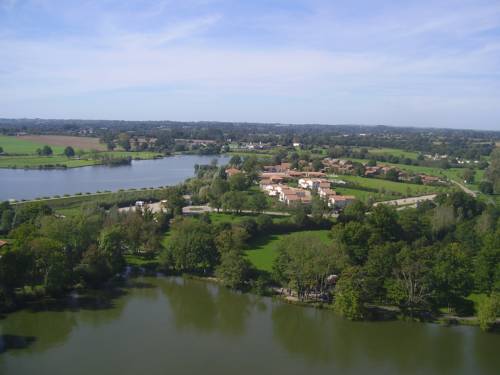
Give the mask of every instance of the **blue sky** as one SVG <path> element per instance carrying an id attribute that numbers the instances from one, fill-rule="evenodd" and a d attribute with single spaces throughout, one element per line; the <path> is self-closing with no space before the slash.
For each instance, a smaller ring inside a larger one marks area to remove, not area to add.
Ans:
<path id="1" fill-rule="evenodd" d="M 137 0 L 0 0 L 0 117 L 82 118 L 93 119 L 258 121 L 292 123 L 350 123 L 495 129 L 500 131 L 500 0 L 401 1 L 245 0 Z"/>

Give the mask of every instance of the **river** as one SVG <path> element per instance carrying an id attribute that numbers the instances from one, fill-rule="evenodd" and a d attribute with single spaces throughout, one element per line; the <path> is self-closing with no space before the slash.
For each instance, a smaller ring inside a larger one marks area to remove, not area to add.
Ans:
<path id="1" fill-rule="evenodd" d="M 39 305 L 7 315 L 0 323 L 0 373 L 4 375 L 45 374 L 149 374 L 371 374 L 497 374 L 500 367 L 500 335 L 481 333 L 477 328 L 464 326 L 444 327 L 433 324 L 394 322 L 350 322 L 339 318 L 330 311 L 292 305 L 248 294 L 237 293 L 208 282 L 178 278 L 146 277 L 131 280 L 129 286 L 111 295 L 98 295 L 86 298 L 70 297 L 64 305 Z"/>
<path id="2" fill-rule="evenodd" d="M 194 175 L 194 164 L 209 164 L 215 157 L 220 165 L 228 162 L 229 158 L 225 156 L 209 156 L 183 155 L 152 160 L 134 160 L 129 166 L 92 166 L 79 168 L 46 170 L 0 169 L 0 201 L 11 199 L 33 199 L 39 197 L 45 197 L 57 195 L 81 193 L 134 188 L 155 187 L 177 184 Z"/>

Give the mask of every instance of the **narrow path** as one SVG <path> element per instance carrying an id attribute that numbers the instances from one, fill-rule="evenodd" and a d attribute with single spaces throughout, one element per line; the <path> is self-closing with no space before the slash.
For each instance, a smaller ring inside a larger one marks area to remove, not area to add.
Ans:
<path id="1" fill-rule="evenodd" d="M 477 193 L 471 190 L 465 186 L 458 182 L 454 180 L 451 180 L 452 182 L 453 183 L 460 187 L 464 192 L 475 198 L 477 197 Z"/>

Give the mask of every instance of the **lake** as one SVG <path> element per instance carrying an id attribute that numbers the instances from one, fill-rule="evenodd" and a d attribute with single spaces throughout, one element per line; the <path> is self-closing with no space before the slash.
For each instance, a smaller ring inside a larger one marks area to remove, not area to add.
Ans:
<path id="1" fill-rule="evenodd" d="M 194 164 L 209 164 L 213 159 L 217 159 L 219 164 L 226 164 L 230 158 L 226 156 L 209 156 L 183 155 L 151 160 L 134 160 L 129 166 L 92 166 L 79 168 L 46 170 L 0 169 L 0 201 L 11 199 L 32 199 L 40 197 L 111 190 L 148 187 L 154 187 L 177 184 L 194 175 Z"/>
<path id="2" fill-rule="evenodd" d="M 105 295 L 101 293 L 87 298 L 69 297 L 64 305 L 38 305 L 9 315 L 0 321 L 0 373 L 5 375 L 42 374 L 186 374 L 411 374 L 497 374 L 500 367 L 500 335 L 481 333 L 477 328 L 464 326 L 444 327 L 432 324 L 393 322 L 350 322 L 339 318 L 331 311 L 297 306 L 249 294 L 237 293 L 208 282 L 178 278 L 146 277 L 131 280 L 121 292 Z"/>

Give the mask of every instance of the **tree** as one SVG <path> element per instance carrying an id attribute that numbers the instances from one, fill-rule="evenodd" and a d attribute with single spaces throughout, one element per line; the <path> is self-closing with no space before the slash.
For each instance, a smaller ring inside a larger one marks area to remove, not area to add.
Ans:
<path id="1" fill-rule="evenodd" d="M 496 283 L 500 281 L 500 227 L 495 231 L 497 232 L 487 234 L 484 238 L 482 247 L 476 257 L 475 264 L 475 270 L 474 274 L 475 278 L 475 285 L 478 290 L 479 291 L 488 293 L 494 289 Z"/>
<path id="2" fill-rule="evenodd" d="M 372 231 L 370 241 L 373 243 L 380 243 L 386 241 L 393 241 L 399 238 L 401 231 L 398 221 L 398 215 L 395 209 L 386 205 L 381 204 L 372 209 L 368 219 Z"/>
<path id="3" fill-rule="evenodd" d="M 490 164 L 486 171 L 485 175 L 487 180 L 492 184 L 494 193 L 500 193 L 500 148 L 496 147 L 490 156 Z"/>
<path id="4" fill-rule="evenodd" d="M 75 153 L 74 149 L 72 148 L 74 147 L 68 146 L 64 149 L 64 155 L 69 158 L 74 157 Z"/>
<path id="5" fill-rule="evenodd" d="M 236 289 L 242 287 L 247 279 L 251 266 L 249 261 L 244 256 L 243 252 L 238 249 L 232 249 L 221 254 L 221 261 L 219 266 L 217 266 L 215 273 L 224 285 L 230 288 Z"/>
<path id="6" fill-rule="evenodd" d="M 470 294 L 473 285 L 469 259 L 458 243 L 453 243 L 440 249 L 433 263 L 433 282 L 438 304 L 448 306 L 449 311 L 453 307 L 466 296 Z"/>
<path id="7" fill-rule="evenodd" d="M 162 257 L 164 266 L 168 269 L 178 272 L 184 272 L 205 273 L 211 270 L 217 262 L 218 256 L 210 224 L 201 221 L 196 219 L 186 218 L 181 218 L 174 221 L 171 231 L 171 239 Z"/>
<path id="8" fill-rule="evenodd" d="M 500 314 L 500 296 L 497 292 L 484 298 L 479 302 L 478 311 L 478 319 L 481 330 L 486 331 L 491 330 L 495 323 L 497 318 Z"/>
<path id="9" fill-rule="evenodd" d="M 208 196 L 210 206 L 219 210 L 222 206 L 222 198 L 223 194 L 229 190 L 229 186 L 228 182 L 224 179 L 218 176 L 213 179 Z"/>
<path id="10" fill-rule="evenodd" d="M 120 272 L 125 265 L 124 253 L 125 249 L 125 241 L 126 235 L 123 228 L 117 225 L 116 225 L 103 229 L 100 235 L 99 242 L 99 250 L 107 260 L 112 274 L 114 275 Z"/>
<path id="11" fill-rule="evenodd" d="M 396 266 L 394 270 L 394 278 L 387 281 L 388 295 L 389 299 L 411 313 L 414 309 L 425 308 L 429 303 L 432 295 L 431 280 L 431 270 L 432 248 L 420 248 L 416 249 L 406 246 L 396 255 Z"/>
<path id="12" fill-rule="evenodd" d="M 494 190 L 494 187 L 492 182 L 488 181 L 481 181 L 479 185 L 479 188 L 482 193 L 487 194 L 493 194 Z"/>
<path id="13" fill-rule="evenodd" d="M 333 240 L 341 245 L 343 251 L 348 257 L 351 264 L 356 265 L 362 265 L 365 261 L 368 255 L 368 242 L 371 232 L 369 227 L 365 224 L 353 221 L 345 224 L 336 225 L 332 229 L 332 234 Z"/>
<path id="14" fill-rule="evenodd" d="M 335 270 L 334 259 L 328 247 L 323 241 L 313 234 L 298 233 L 289 235 L 285 240 L 280 243 L 278 250 L 278 256 L 273 265 L 273 273 L 275 278 L 283 284 L 297 292 L 299 299 L 303 300 L 308 297 L 313 293 L 317 296 L 323 296 L 329 289 L 327 279 Z"/>
<path id="15" fill-rule="evenodd" d="M 229 182 L 230 190 L 235 191 L 243 191 L 247 189 L 248 185 L 246 177 L 243 173 L 236 173 L 229 178 Z"/>
<path id="16" fill-rule="evenodd" d="M 130 151 L 131 147 L 129 134 L 125 133 L 121 133 L 118 135 L 118 139 L 117 141 L 118 145 L 122 147 L 125 151 Z"/>
<path id="17" fill-rule="evenodd" d="M 63 245 L 59 242 L 53 239 L 42 237 L 40 237 L 33 240 L 30 245 L 35 257 L 35 264 L 37 275 L 41 277 L 41 280 L 47 292 L 52 295 L 58 295 L 65 289 L 71 285 L 70 280 L 71 275 L 67 265 L 69 261 L 67 254 L 64 250 Z"/>
<path id="18" fill-rule="evenodd" d="M 4 151 L 3 147 L 0 146 L 0 153 L 1 155 Z"/>
<path id="19" fill-rule="evenodd" d="M 311 164 L 314 171 L 319 171 L 323 168 L 323 164 L 321 159 L 314 159 Z"/>
<path id="20" fill-rule="evenodd" d="M 251 210 L 257 213 L 259 213 L 265 210 L 267 206 L 267 201 L 266 197 L 263 193 L 259 191 L 251 195 L 248 202 L 249 206 Z"/>
<path id="21" fill-rule="evenodd" d="M 49 156 L 53 154 L 53 151 L 50 146 L 46 145 L 41 149 L 37 149 L 36 151 L 38 155 L 43 156 Z"/>
<path id="22" fill-rule="evenodd" d="M 361 320 L 364 316 L 364 309 L 362 295 L 362 281 L 359 269 L 355 267 L 349 267 L 343 271 L 335 288 L 335 297 L 334 308 L 337 313 L 350 320 Z"/>
<path id="23" fill-rule="evenodd" d="M 337 221 L 344 223 L 351 221 L 356 221 L 361 222 L 365 220 L 365 216 L 367 211 L 367 207 L 362 201 L 356 200 L 351 204 L 346 207 L 340 214 Z"/>
<path id="24" fill-rule="evenodd" d="M 246 195 L 244 192 L 236 191 L 229 191 L 224 193 L 221 199 L 222 204 L 222 208 L 226 211 L 232 211 L 238 213 L 240 213 L 246 203 Z"/>
<path id="25" fill-rule="evenodd" d="M 399 173 L 397 169 L 393 168 L 392 168 L 388 170 L 385 176 L 386 179 L 391 181 L 395 181 L 395 182 L 399 181 Z"/>
<path id="26" fill-rule="evenodd" d="M 462 174 L 462 177 L 465 183 L 469 184 L 473 184 L 475 180 L 475 176 L 476 172 L 473 170 L 469 168 L 465 168 Z"/>
<path id="27" fill-rule="evenodd" d="M 242 160 L 240 156 L 239 155 L 236 155 L 232 156 L 229 162 L 230 165 L 236 167 L 237 167 L 241 166 Z"/>

